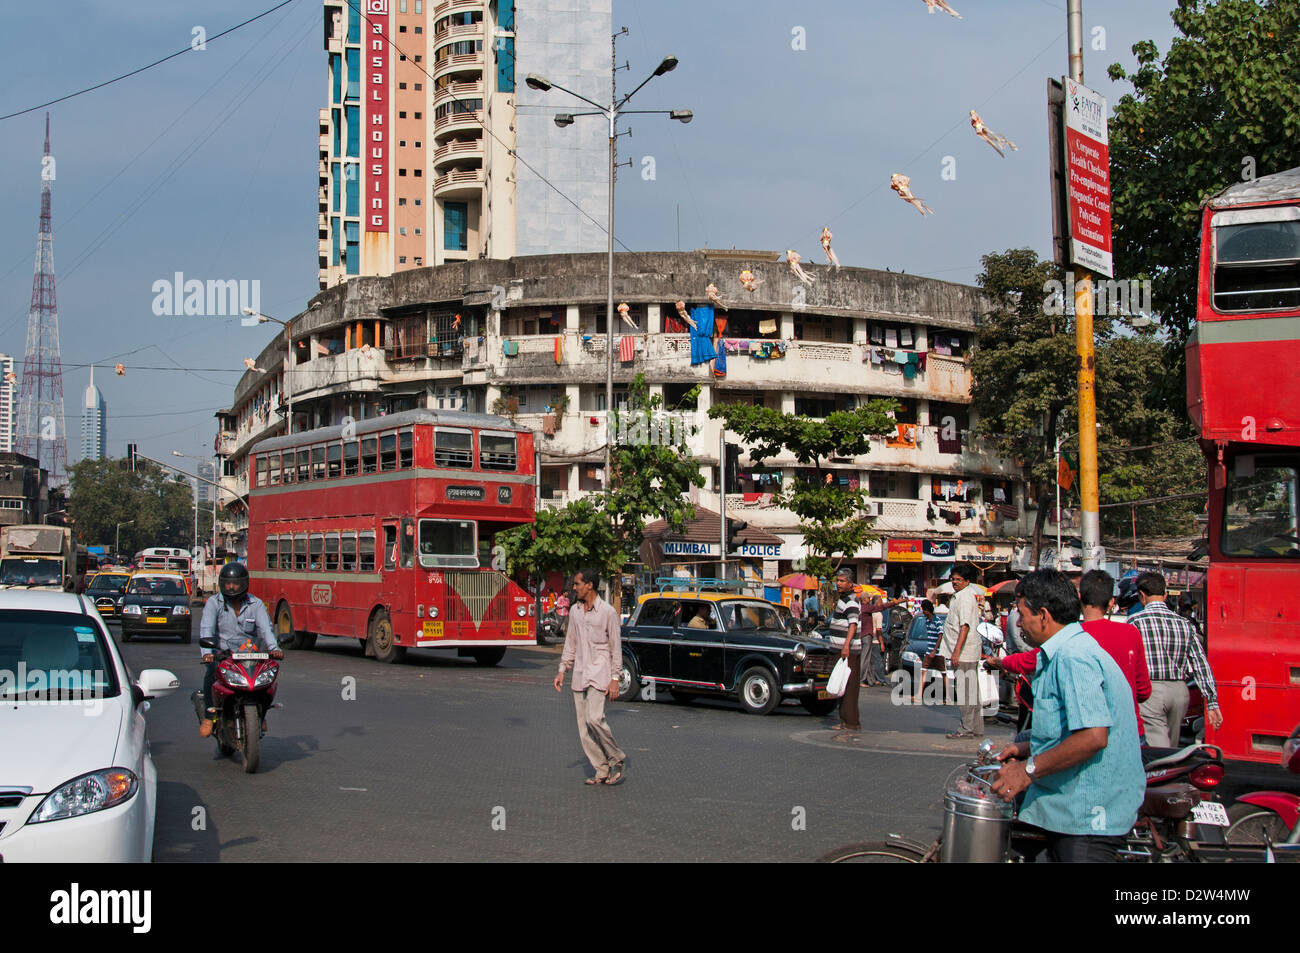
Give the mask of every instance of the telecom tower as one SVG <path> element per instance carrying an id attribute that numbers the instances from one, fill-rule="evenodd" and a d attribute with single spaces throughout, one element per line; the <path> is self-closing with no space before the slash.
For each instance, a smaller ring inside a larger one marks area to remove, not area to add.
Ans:
<path id="1" fill-rule="evenodd" d="M 17 439 L 18 452 L 37 459 L 40 466 L 48 471 L 48 483 L 51 488 L 66 482 L 67 459 L 61 363 L 52 241 L 51 208 L 51 186 L 55 176 L 55 163 L 50 154 L 49 117 L 47 112 L 42 175 L 41 212 L 23 372 L 20 384 L 21 392 Z"/>

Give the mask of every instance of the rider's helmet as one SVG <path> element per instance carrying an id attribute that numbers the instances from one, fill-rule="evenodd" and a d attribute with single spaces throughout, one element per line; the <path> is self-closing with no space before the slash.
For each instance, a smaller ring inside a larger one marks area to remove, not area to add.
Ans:
<path id="1" fill-rule="evenodd" d="M 228 599 L 243 597 L 248 592 L 249 584 L 249 574 L 243 563 L 237 562 L 231 562 L 223 566 L 219 575 L 219 588 L 223 596 Z"/>

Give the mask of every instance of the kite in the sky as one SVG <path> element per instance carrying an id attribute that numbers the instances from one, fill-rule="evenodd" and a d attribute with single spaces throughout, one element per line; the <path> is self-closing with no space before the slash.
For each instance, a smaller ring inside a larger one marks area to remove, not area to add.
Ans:
<path id="1" fill-rule="evenodd" d="M 831 246 L 832 234 L 828 227 L 824 227 L 821 234 L 821 243 L 830 265 L 838 270 L 840 266 L 839 260 Z"/>
<path id="2" fill-rule="evenodd" d="M 751 292 L 755 291 L 757 286 L 760 281 L 750 269 L 743 269 L 739 276 L 739 281 L 741 285 L 746 291 Z"/>
<path id="3" fill-rule="evenodd" d="M 634 330 L 639 330 L 635 322 L 630 317 L 630 306 L 626 303 L 622 303 L 618 305 L 617 310 L 625 323 Z"/>
<path id="4" fill-rule="evenodd" d="M 729 310 L 727 306 L 721 298 L 718 289 L 711 281 L 706 288 L 706 298 L 720 311 L 725 312 Z"/>
<path id="5" fill-rule="evenodd" d="M 900 173 L 893 173 L 891 177 L 891 189 L 898 193 L 901 198 L 917 209 L 921 215 L 933 214 L 933 210 L 920 199 L 913 194 L 910 189 L 910 178 Z"/>
<path id="6" fill-rule="evenodd" d="M 251 358 L 245 358 L 243 364 L 251 371 L 261 373 L 265 373 L 265 370 L 256 366 L 255 360 Z M 118 364 L 118 373 L 123 375 L 122 365 Z"/>
<path id="7" fill-rule="evenodd" d="M 976 111 L 972 109 L 970 113 L 970 122 L 977 135 L 997 151 L 1000 156 L 1005 157 L 1001 147 L 1007 147 L 1014 151 L 1018 151 L 1018 146 L 1006 137 L 990 130 Z"/>
<path id="8" fill-rule="evenodd" d="M 944 0 L 922 0 L 927 4 L 928 12 L 932 15 L 938 10 L 942 10 L 948 13 L 955 18 L 962 19 L 961 15 L 956 11 Z"/>
<path id="9" fill-rule="evenodd" d="M 811 285 L 816 279 L 804 271 L 801 266 L 801 256 L 793 250 L 787 250 L 786 259 L 793 274 L 805 285 Z"/>
<path id="10" fill-rule="evenodd" d="M 686 324 L 693 329 L 698 330 L 698 326 L 695 321 L 691 318 L 688 312 L 684 301 L 678 300 L 675 304 L 678 317 Z"/>
<path id="11" fill-rule="evenodd" d="M 115 366 L 115 371 L 118 376 L 124 376 L 125 372 L 124 364 L 118 363 Z"/>

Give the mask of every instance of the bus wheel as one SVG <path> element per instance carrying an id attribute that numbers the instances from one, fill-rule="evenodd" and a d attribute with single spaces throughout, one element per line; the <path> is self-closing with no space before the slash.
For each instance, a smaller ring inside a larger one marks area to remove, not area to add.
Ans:
<path id="1" fill-rule="evenodd" d="M 499 664 L 505 656 L 505 647 L 493 647 L 474 651 L 471 654 L 476 664 L 482 666 L 493 666 Z"/>
<path id="2" fill-rule="evenodd" d="M 291 611 L 287 602 L 282 601 L 277 608 L 276 619 L 276 639 L 281 649 L 294 649 L 298 647 L 298 641 L 292 625 Z"/>
<path id="3" fill-rule="evenodd" d="M 371 619 L 369 630 L 369 652 L 373 652 L 374 657 L 380 662 L 389 663 L 400 661 L 406 655 L 406 648 L 395 643 L 391 621 L 386 611 L 380 609 Z"/>
<path id="4" fill-rule="evenodd" d="M 317 637 L 316 633 L 300 632 L 297 637 L 297 648 L 307 650 L 314 648 Z"/>

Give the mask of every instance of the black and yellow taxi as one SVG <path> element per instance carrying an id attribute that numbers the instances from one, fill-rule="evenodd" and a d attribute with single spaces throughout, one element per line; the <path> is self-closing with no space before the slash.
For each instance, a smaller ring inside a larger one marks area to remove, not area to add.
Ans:
<path id="1" fill-rule="evenodd" d="M 126 588 L 131 577 L 130 572 L 108 571 L 100 571 L 91 576 L 86 585 L 84 594 L 92 599 L 101 617 L 106 621 L 115 621 L 120 619 L 120 610 Z"/>
<path id="2" fill-rule="evenodd" d="M 182 642 L 189 643 L 192 637 L 189 589 L 185 577 L 178 573 L 155 571 L 138 571 L 132 575 L 123 595 L 120 613 L 122 642 L 127 642 L 135 635 L 169 635 L 179 637 Z"/>
<path id="3" fill-rule="evenodd" d="M 685 700 L 698 695 L 735 697 L 747 713 L 768 714 L 787 698 L 797 699 L 806 710 L 815 715 L 826 715 L 840 702 L 824 689 L 836 659 L 828 643 L 787 630 L 772 602 L 730 593 L 663 591 L 640 596 L 636 610 L 622 629 L 623 668 L 620 677 L 620 699 L 657 696 L 657 689 L 667 689 L 675 699 Z"/>

